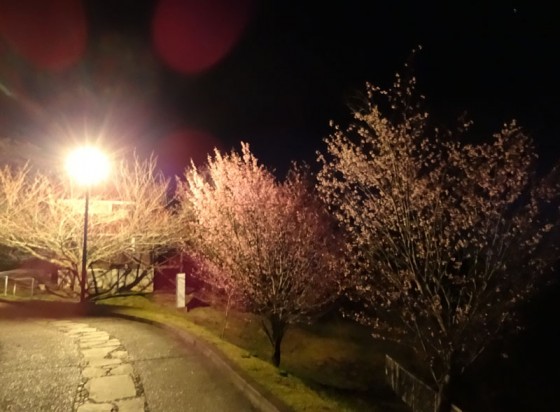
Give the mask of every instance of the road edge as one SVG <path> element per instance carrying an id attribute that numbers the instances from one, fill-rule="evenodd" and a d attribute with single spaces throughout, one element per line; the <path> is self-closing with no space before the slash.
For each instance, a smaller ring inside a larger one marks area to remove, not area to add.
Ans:
<path id="1" fill-rule="evenodd" d="M 213 362 L 215 366 L 226 373 L 234 384 L 249 400 L 252 405 L 262 412 L 291 412 L 294 410 L 272 394 L 244 372 L 223 354 L 220 350 L 210 343 L 205 341 L 194 334 L 182 329 L 157 321 L 138 316 L 113 312 L 103 316 L 120 318 L 152 325 L 164 330 L 177 338 L 184 343 L 190 345 Z"/>
<path id="2" fill-rule="evenodd" d="M 54 317 L 63 317 L 74 318 L 100 317 L 119 318 L 149 324 L 164 330 L 175 337 L 183 343 L 192 347 L 212 362 L 215 366 L 228 375 L 235 387 L 243 393 L 254 407 L 262 412 L 293 412 L 293 409 L 271 393 L 240 368 L 216 347 L 211 343 L 184 329 L 167 324 L 163 322 L 136 315 L 115 312 L 113 308 L 106 310 L 98 305 L 87 304 L 83 305 L 71 305 L 74 311 L 70 313 L 57 313 Z M 15 308 L 19 308 L 18 314 L 24 317 L 31 316 L 36 317 L 39 305 L 29 306 L 29 302 L 7 300 L 0 297 L 0 303 Z"/>

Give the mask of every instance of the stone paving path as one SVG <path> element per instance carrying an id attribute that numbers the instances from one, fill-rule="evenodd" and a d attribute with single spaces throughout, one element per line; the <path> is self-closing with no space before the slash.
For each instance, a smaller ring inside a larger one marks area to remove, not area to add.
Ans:
<path id="1" fill-rule="evenodd" d="M 74 412 L 148 412 L 140 380 L 128 359 L 128 353 L 119 340 L 112 337 L 106 332 L 82 323 L 72 321 L 63 320 L 51 322 L 57 329 L 74 339 L 82 355 L 82 378 L 74 406 Z"/>

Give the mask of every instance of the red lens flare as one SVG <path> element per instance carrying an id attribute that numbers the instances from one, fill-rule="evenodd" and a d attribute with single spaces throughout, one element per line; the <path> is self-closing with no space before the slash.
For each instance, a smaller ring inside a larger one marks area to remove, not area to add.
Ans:
<path id="1" fill-rule="evenodd" d="M 0 33 L 10 48 L 33 64 L 42 69 L 57 71 L 63 70 L 75 64 L 82 56 L 85 50 L 87 34 L 85 10 L 81 0 L 20 0 L 16 1 L 0 1 Z"/>
<path id="2" fill-rule="evenodd" d="M 231 50 L 239 39 L 250 17 L 252 9 L 252 0 L 161 0 L 157 6 L 153 21 L 153 40 L 156 51 L 165 63 L 173 69 L 186 74 L 195 74 L 210 68 L 223 59 Z"/>
<path id="3" fill-rule="evenodd" d="M 172 132 L 158 142 L 156 150 L 158 157 L 158 162 L 161 168 L 165 173 L 174 174 L 182 174 L 185 168 L 190 165 L 191 159 L 198 166 L 203 165 L 206 161 L 209 154 L 213 154 L 215 148 L 220 148 L 220 141 L 210 133 L 205 131 L 186 128 L 182 128 Z"/>

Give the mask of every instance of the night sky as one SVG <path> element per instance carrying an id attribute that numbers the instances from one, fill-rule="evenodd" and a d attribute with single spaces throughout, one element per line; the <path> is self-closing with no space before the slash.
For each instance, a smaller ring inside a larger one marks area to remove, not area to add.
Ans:
<path id="1" fill-rule="evenodd" d="M 329 132 L 329 119 L 345 125 L 352 110 L 363 102 L 365 81 L 388 87 L 418 44 L 423 46 L 412 62 L 421 92 L 427 96 L 427 107 L 437 121 L 449 125 L 465 111 L 475 122 L 475 133 L 491 134 L 510 118 L 517 118 L 535 140 L 545 164 L 560 156 L 559 127 L 556 114 L 560 110 L 558 56 L 560 36 L 559 14 L 551 7 L 532 2 L 489 2 L 481 5 L 454 1 L 442 7 L 429 2 L 403 1 L 384 2 L 351 0 L 326 2 L 191 0 L 114 0 L 110 1 L 48 0 L 0 1 L 0 136 L 30 141 L 51 153 L 87 135 L 118 152 L 135 147 L 141 152 L 156 151 L 166 173 L 179 173 L 191 156 L 199 163 L 214 146 L 228 150 L 247 140 L 263 163 L 283 174 L 292 159 L 315 163 L 315 151 L 322 148 L 322 140 Z"/>

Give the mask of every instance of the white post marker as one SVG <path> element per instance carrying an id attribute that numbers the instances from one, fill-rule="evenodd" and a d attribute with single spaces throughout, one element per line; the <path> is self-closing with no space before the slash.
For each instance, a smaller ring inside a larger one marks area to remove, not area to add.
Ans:
<path id="1" fill-rule="evenodd" d="M 176 276 L 176 307 L 179 308 L 184 308 L 185 306 L 185 273 L 178 273 Z"/>
<path id="2" fill-rule="evenodd" d="M 4 289 L 4 295 L 7 295 L 8 283 L 8 277 L 6 274 L 5 278 Z"/>

